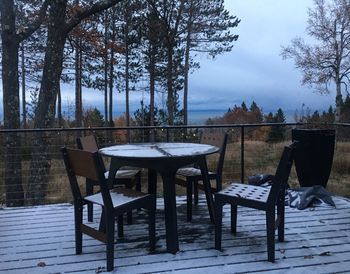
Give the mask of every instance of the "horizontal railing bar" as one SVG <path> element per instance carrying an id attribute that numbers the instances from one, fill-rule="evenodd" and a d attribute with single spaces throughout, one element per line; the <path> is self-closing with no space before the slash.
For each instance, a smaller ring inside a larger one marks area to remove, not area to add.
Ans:
<path id="1" fill-rule="evenodd" d="M 0 133 L 18 133 L 47 132 L 64 132 L 87 131 L 98 131 L 129 130 L 160 130 L 179 129 L 204 128 L 202 129 L 209 128 L 232 128 L 251 127 L 255 127 L 278 126 L 300 126 L 306 123 L 255 123 L 253 124 L 231 124 L 209 125 L 186 125 L 188 126 L 183 125 L 161 126 L 142 126 L 120 127 L 91 127 L 85 128 L 87 127 L 75 128 L 48 128 L 26 129 L 0 129 Z"/>

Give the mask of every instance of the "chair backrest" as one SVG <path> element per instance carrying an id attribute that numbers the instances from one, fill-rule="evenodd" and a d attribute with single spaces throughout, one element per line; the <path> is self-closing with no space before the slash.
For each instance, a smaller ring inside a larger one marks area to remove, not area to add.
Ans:
<path id="1" fill-rule="evenodd" d="M 225 155 L 228 137 L 228 133 L 226 131 L 224 134 L 220 133 L 211 133 L 204 131 L 202 135 L 201 136 L 201 143 L 203 143 L 213 145 L 220 147 L 220 152 L 219 158 L 217 164 L 216 173 L 220 176 L 221 176 L 223 169 Z"/>
<path id="2" fill-rule="evenodd" d="M 80 137 L 76 139 L 78 149 L 79 149 L 90 152 L 97 152 L 99 149 L 96 139 L 97 138 L 93 135 L 87 135 L 89 136 Z M 99 160 L 102 167 L 102 171 L 106 173 L 106 169 L 102 158 L 99 154 L 98 156 Z"/>
<path id="3" fill-rule="evenodd" d="M 284 147 L 284 149 L 280 160 L 274 177 L 272 181 L 272 184 L 270 192 L 268 199 L 268 203 L 275 204 L 276 204 L 278 197 L 278 195 L 283 191 L 283 195 L 288 182 L 288 180 L 293 162 L 294 154 L 297 143 L 298 142 L 293 142 L 291 145 Z"/>
<path id="4" fill-rule="evenodd" d="M 87 151 L 94 152 L 98 151 L 99 148 L 95 137 L 94 135 L 87 135 L 89 136 L 80 137 L 76 139 L 77 144 L 78 148 Z"/>
<path id="5" fill-rule="evenodd" d="M 103 168 L 100 163 L 99 158 L 98 152 L 91 152 L 83 150 L 75 149 L 69 149 L 64 147 L 61 150 L 63 157 L 72 192 L 75 202 L 79 202 L 82 198 L 82 196 L 79 185 L 77 180 L 77 176 L 81 176 L 89 180 L 95 181 L 99 183 L 102 196 L 103 202 L 107 209 L 112 209 L 113 207 L 111 198 L 108 187 L 107 182 L 104 175 Z"/>

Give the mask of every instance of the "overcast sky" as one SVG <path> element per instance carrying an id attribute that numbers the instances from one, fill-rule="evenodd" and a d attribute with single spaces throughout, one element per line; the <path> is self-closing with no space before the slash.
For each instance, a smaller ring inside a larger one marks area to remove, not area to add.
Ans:
<path id="1" fill-rule="evenodd" d="M 232 52 L 219 56 L 214 61 L 203 56 L 200 57 L 201 68 L 193 73 L 190 77 L 189 102 L 189 110 L 219 109 L 224 111 L 236 104 L 240 105 L 243 100 L 249 105 L 254 100 L 258 105 L 263 107 L 264 114 L 270 111 L 274 112 L 280 107 L 287 112 L 291 113 L 298 109 L 300 110 L 303 104 L 313 110 L 324 110 L 334 103 L 335 94 L 321 95 L 300 84 L 301 74 L 295 67 L 292 60 L 283 60 L 280 54 L 282 45 L 287 46 L 294 37 L 299 36 L 306 37 L 305 33 L 307 17 L 307 8 L 312 6 L 313 0 L 225 0 L 227 9 L 234 15 L 241 19 L 241 23 L 233 30 L 240 36 L 234 47 Z M 90 92 L 83 89 L 83 103 L 85 108 L 97 106 L 102 112 L 103 101 L 103 94 L 98 92 Z M 62 85 L 63 104 L 74 104 L 74 86 Z M 114 110 L 118 113 L 125 111 L 125 93 L 114 94 Z M 146 104 L 149 96 L 145 91 L 143 94 L 131 94 L 131 111 L 134 112 L 140 105 L 140 101 L 143 97 Z M 161 101 L 160 94 L 157 101 Z"/>
<path id="2" fill-rule="evenodd" d="M 232 52 L 219 56 L 215 61 L 202 60 L 201 69 L 197 71 L 191 76 L 190 95 L 189 101 L 192 108 L 228 108 L 235 104 L 241 104 L 242 99 L 249 104 L 253 100 L 263 107 L 265 111 L 276 110 L 279 106 L 286 110 L 300 109 L 303 104 L 313 110 L 318 109 L 325 109 L 334 103 L 334 94 L 323 96 L 300 84 L 301 74 L 295 67 L 292 60 L 283 60 L 280 54 L 282 45 L 287 46 L 294 37 L 299 36 L 306 37 L 305 33 L 307 17 L 307 8 L 313 5 L 313 0 L 226 0 L 227 9 L 242 20 L 235 32 L 239 33 L 239 38 Z"/>

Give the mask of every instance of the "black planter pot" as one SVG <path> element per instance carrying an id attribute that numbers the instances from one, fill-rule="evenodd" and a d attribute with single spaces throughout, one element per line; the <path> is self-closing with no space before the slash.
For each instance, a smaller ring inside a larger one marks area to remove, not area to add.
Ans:
<path id="1" fill-rule="evenodd" d="M 292 129 L 292 140 L 298 141 L 298 143 L 295 154 L 295 165 L 298 179 L 301 186 L 306 187 L 316 185 L 321 185 L 326 188 L 332 166 L 335 142 L 335 130 L 311 129 Z"/>

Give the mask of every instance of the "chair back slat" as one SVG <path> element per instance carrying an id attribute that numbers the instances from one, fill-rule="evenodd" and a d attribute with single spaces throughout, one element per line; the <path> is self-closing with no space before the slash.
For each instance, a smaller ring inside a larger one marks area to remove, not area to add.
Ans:
<path id="1" fill-rule="evenodd" d="M 91 152 L 83 150 L 71 149 L 66 148 L 62 148 L 62 152 L 65 164 L 71 187 L 74 199 L 78 199 L 82 197 L 80 189 L 77 180 L 76 176 L 80 176 L 90 180 L 98 182 L 100 186 L 101 192 L 105 207 L 112 209 L 113 207 L 111 198 L 107 184 L 99 158 L 98 152 Z"/>
<path id="2" fill-rule="evenodd" d="M 77 146 L 79 149 L 94 153 L 95 151 L 96 153 L 99 149 L 96 139 L 97 138 L 93 135 L 89 135 L 87 136 L 76 138 Z M 103 172 L 106 172 L 106 169 L 102 158 L 101 155 L 98 155 L 98 158 L 100 162 L 101 167 Z"/>
<path id="3" fill-rule="evenodd" d="M 201 135 L 200 142 L 203 144 L 207 144 L 219 147 L 221 147 L 223 143 L 224 138 L 224 134 L 221 133 L 223 132 L 213 132 L 206 130 L 204 131 L 203 131 Z"/>
<path id="4" fill-rule="evenodd" d="M 228 134 L 226 131 L 225 134 L 224 133 L 222 143 L 220 149 L 220 154 L 217 167 L 217 173 L 220 177 L 222 174 L 224 163 L 225 156 L 227 143 L 228 138 Z"/>
<path id="5" fill-rule="evenodd" d="M 220 175 L 222 174 L 226 149 L 228 137 L 228 133 L 226 131 L 223 135 L 222 132 L 216 132 L 204 131 L 201 136 L 201 143 L 206 144 L 212 145 L 216 146 L 220 148 L 219 157 L 217 164 L 216 173 Z"/>
<path id="6" fill-rule="evenodd" d="M 99 148 L 95 137 L 94 135 L 90 135 L 82 137 L 76 139 L 78 147 L 78 148 L 83 150 L 91 152 L 95 152 L 98 151 Z"/>
<path id="7" fill-rule="evenodd" d="M 70 159 L 70 167 L 72 171 L 73 171 L 75 175 L 84 177 L 91 180 L 98 181 L 99 179 L 98 173 L 96 169 L 95 162 L 94 158 L 92 153 L 85 153 L 88 151 L 82 150 L 74 150 L 68 149 L 67 151 L 69 159 Z"/>
<path id="8" fill-rule="evenodd" d="M 284 149 L 280 160 L 274 177 L 272 181 L 272 184 L 270 192 L 268 199 L 268 203 L 275 205 L 277 201 L 279 195 L 282 190 L 283 193 L 286 188 L 291 169 L 293 162 L 294 153 L 296 145 L 296 141 L 290 145 L 285 147 Z"/>

